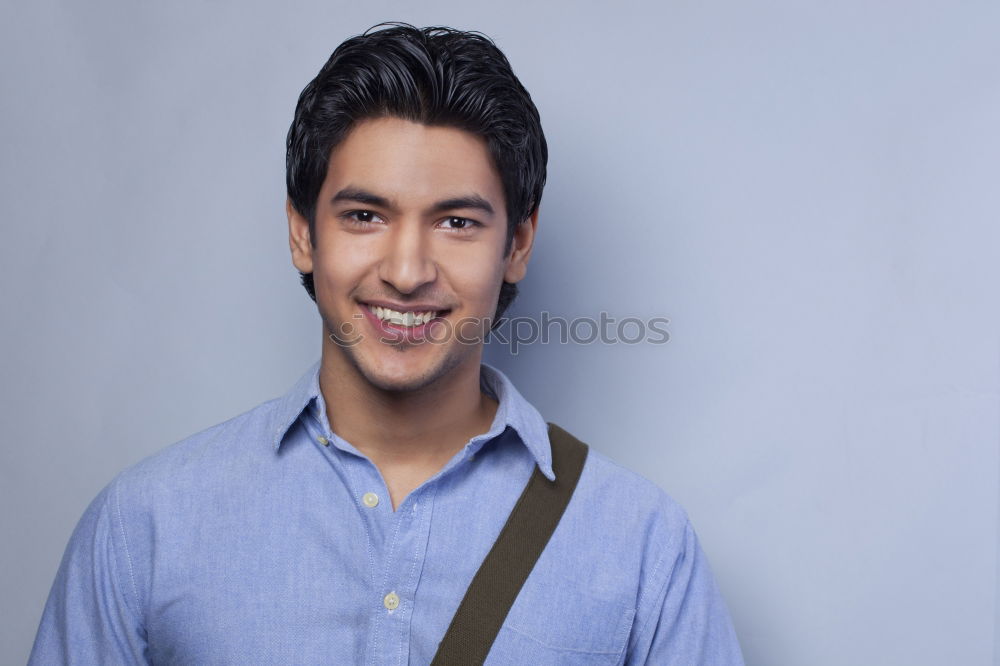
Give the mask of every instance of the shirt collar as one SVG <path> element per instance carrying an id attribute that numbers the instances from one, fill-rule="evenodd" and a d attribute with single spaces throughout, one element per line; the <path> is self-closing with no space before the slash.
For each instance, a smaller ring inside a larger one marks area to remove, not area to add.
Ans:
<path id="1" fill-rule="evenodd" d="M 505 374 L 491 365 L 484 362 L 480 364 L 480 388 L 499 401 L 496 414 L 489 430 L 485 435 L 474 438 L 468 446 L 476 445 L 473 453 L 486 442 L 501 434 L 510 426 L 517 434 L 521 441 L 532 455 L 541 472 L 550 480 L 554 480 L 547 423 L 535 407 L 524 398 Z M 302 413 L 315 400 L 319 406 L 325 405 L 319 387 L 319 373 L 321 361 L 317 359 L 286 394 L 277 399 L 272 418 L 273 448 L 278 450 L 286 434 Z M 326 423 L 325 406 L 321 415 L 322 423 Z"/>

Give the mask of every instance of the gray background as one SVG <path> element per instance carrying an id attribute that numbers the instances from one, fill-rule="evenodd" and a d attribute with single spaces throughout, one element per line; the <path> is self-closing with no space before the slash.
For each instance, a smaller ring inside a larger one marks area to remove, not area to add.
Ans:
<path id="1" fill-rule="evenodd" d="M 24 663 L 66 540 L 88 502 L 120 469 L 177 440 L 284 392 L 319 353 L 319 321 L 290 264 L 283 211 L 284 139 L 298 93 L 337 43 L 379 21 L 394 19 L 483 30 L 504 49 L 540 109 L 552 154 L 535 255 L 514 314 L 669 316 L 672 339 L 667 345 L 533 345 L 514 356 L 499 347 L 488 352 L 541 411 L 615 459 L 657 481 L 689 510 L 731 609 L 749 665 L 997 664 L 998 482 L 1000 478 L 1000 232 L 1000 75 L 1000 10 L 996 2 L 671 2 L 617 5 L 561 2 L 451 2 L 288 3 L 6 2 L 0 10 L 0 141 L 2 452 L 0 462 L 0 643 L 4 663 Z"/>

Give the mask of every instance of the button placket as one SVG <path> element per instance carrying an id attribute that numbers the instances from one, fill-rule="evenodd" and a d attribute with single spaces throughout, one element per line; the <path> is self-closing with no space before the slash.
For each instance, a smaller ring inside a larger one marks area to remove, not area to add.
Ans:
<path id="1" fill-rule="evenodd" d="M 373 619 L 368 647 L 374 664 L 391 663 L 405 664 L 409 648 L 413 605 L 424 563 L 435 488 L 420 488 L 394 512 L 385 514 L 382 518 L 392 518 L 395 533 L 388 545 L 381 574 L 381 585 L 377 592 L 375 615 Z"/>

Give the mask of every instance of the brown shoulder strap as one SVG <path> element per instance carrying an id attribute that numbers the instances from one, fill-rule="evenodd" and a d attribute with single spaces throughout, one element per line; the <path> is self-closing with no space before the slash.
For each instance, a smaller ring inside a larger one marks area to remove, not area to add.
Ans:
<path id="1" fill-rule="evenodd" d="M 432 666 L 467 666 L 483 663 L 517 595 L 548 542 L 573 494 L 587 457 L 588 447 L 557 425 L 548 422 L 555 481 L 549 481 L 536 467 L 497 539 L 478 570 L 457 610 L 432 662 Z"/>

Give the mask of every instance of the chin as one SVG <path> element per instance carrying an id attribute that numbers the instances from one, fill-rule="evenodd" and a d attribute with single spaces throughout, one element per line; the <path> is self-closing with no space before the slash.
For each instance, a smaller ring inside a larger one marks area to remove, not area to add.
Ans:
<path id="1" fill-rule="evenodd" d="M 383 391 L 390 392 L 411 392 L 425 388 L 445 376 L 462 362 L 462 358 L 453 354 L 439 356 L 435 355 L 411 354 L 409 350 L 388 347 L 379 354 L 390 354 L 398 358 L 378 359 L 363 356 L 359 358 L 350 352 L 348 354 L 354 364 L 370 384 Z"/>

